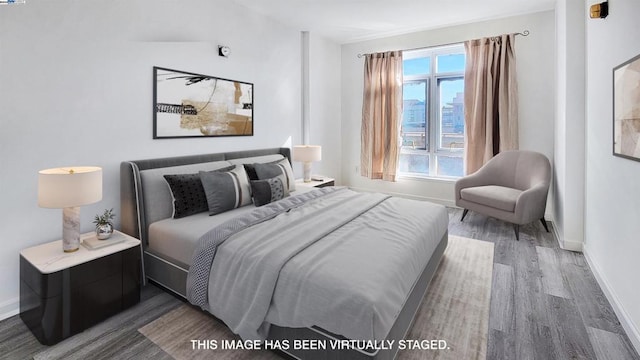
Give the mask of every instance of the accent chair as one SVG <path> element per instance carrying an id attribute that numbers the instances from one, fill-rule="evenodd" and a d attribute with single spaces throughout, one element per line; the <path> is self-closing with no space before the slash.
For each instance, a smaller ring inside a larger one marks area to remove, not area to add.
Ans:
<path id="1" fill-rule="evenodd" d="M 474 173 L 459 179 L 455 184 L 455 204 L 464 209 L 461 219 L 463 221 L 469 210 L 512 223 L 515 231 L 516 239 L 519 240 L 519 226 L 539 220 L 543 225 L 546 231 L 549 232 L 544 216 L 551 175 L 551 167 L 548 159 L 545 155 L 532 151 L 514 150 L 500 152 Z"/>

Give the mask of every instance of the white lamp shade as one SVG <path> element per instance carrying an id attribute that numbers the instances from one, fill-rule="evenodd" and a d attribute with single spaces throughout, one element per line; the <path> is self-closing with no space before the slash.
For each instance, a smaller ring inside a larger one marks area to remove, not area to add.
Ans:
<path id="1" fill-rule="evenodd" d="M 102 199 L 102 169 L 99 167 L 67 167 L 48 169 L 39 171 L 38 182 L 38 206 L 46 208 L 63 208 L 80 206 L 97 202 Z"/>
<path id="2" fill-rule="evenodd" d="M 321 146 L 313 145 L 300 145 L 298 146 L 294 146 L 293 151 L 293 160 L 300 162 L 306 162 L 321 161 Z"/>

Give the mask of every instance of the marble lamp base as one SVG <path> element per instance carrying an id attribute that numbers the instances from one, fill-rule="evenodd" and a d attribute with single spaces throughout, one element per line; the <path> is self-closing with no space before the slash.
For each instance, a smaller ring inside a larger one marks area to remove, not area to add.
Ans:
<path id="1" fill-rule="evenodd" d="M 309 161 L 303 163 L 303 168 L 304 172 L 303 181 L 306 183 L 311 182 L 311 162 L 307 162 Z"/>
<path id="2" fill-rule="evenodd" d="M 79 249 L 80 243 L 80 207 L 68 207 L 63 209 L 63 252 L 73 252 Z"/>

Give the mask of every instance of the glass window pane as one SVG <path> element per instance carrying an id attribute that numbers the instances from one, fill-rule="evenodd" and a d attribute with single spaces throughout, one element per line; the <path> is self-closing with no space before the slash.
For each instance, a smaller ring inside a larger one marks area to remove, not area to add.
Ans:
<path id="1" fill-rule="evenodd" d="M 457 72 L 465 70 L 465 54 L 450 54 L 446 55 L 441 55 L 437 56 L 437 73 L 452 72 Z"/>
<path id="2" fill-rule="evenodd" d="M 464 147 L 464 82 L 463 78 L 453 78 L 449 79 L 441 79 L 438 81 L 440 121 L 439 148 L 448 150 L 461 149 Z"/>
<path id="3" fill-rule="evenodd" d="M 463 158 L 460 156 L 455 156 L 437 155 L 437 175 L 442 176 L 459 177 L 463 176 Z"/>
<path id="4" fill-rule="evenodd" d="M 427 81 L 419 81 L 417 82 L 408 82 L 403 84 L 403 115 L 401 127 L 402 146 L 412 149 L 427 149 L 428 145 L 427 126 L 427 109 L 428 109 L 426 96 L 427 86 Z"/>
<path id="5" fill-rule="evenodd" d="M 400 126 L 402 142 L 398 166 L 398 174 L 420 177 L 430 176 L 454 178 L 464 176 L 463 160 L 465 127 L 464 120 L 464 73 L 466 60 L 463 47 L 462 45 L 437 48 L 426 48 L 404 53 L 403 72 L 405 79 L 403 90 L 403 114 Z M 432 115 L 434 121 L 429 121 Z"/>
<path id="6" fill-rule="evenodd" d="M 422 57 L 420 58 L 415 58 L 403 60 L 403 75 L 417 75 L 428 74 L 430 73 L 431 59 L 430 57 Z"/>
<path id="7" fill-rule="evenodd" d="M 429 175 L 429 155 L 425 153 L 421 153 L 401 152 L 399 159 L 398 172 L 406 174 Z"/>

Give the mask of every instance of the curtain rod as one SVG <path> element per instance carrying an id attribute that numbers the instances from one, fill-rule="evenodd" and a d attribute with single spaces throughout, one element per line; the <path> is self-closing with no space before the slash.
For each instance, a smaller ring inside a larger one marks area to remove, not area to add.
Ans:
<path id="1" fill-rule="evenodd" d="M 452 45 L 457 44 L 464 42 L 465 41 L 459 41 L 457 42 L 448 43 L 424 47 L 414 48 L 401 50 L 404 51 L 409 51 L 426 49 L 436 47 L 440 47 Z M 531 32 L 529 30 L 525 30 L 522 32 L 518 32 L 514 34 L 516 35 L 520 35 L 524 37 L 528 36 Z M 364 56 L 369 55 L 366 53 L 361 53 L 357 54 L 357 58 L 361 58 Z M 494 37 L 488 37 L 491 39 L 495 39 L 499 37 L 497 36 L 492 36 Z"/>

